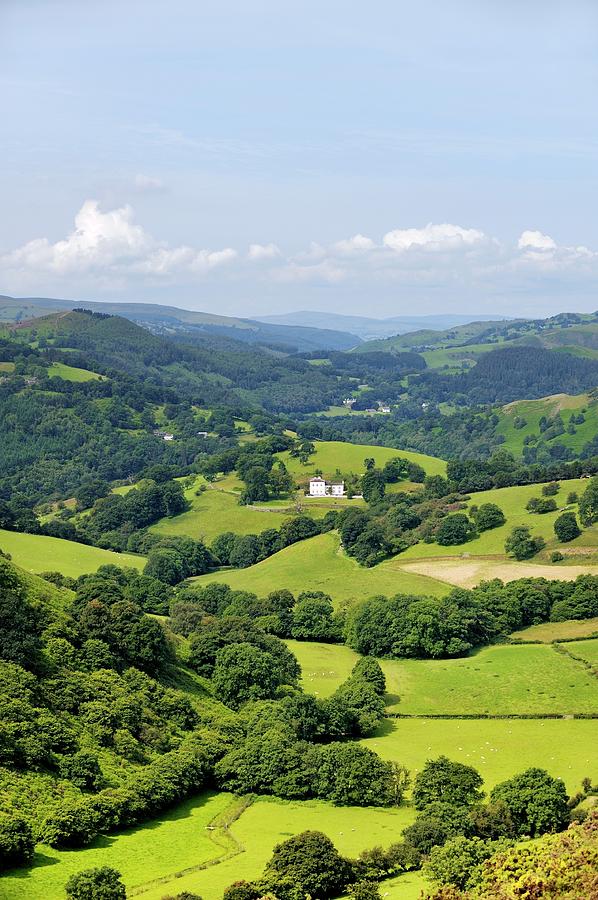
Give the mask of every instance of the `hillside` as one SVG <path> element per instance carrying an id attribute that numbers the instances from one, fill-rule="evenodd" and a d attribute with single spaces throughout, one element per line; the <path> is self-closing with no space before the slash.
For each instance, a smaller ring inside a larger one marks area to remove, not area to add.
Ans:
<path id="1" fill-rule="evenodd" d="M 269 346 L 274 345 L 291 352 L 321 349 L 348 350 L 360 343 L 362 339 L 344 330 L 289 324 L 280 324 L 223 316 L 211 313 L 147 303 L 119 303 L 84 301 L 71 301 L 41 298 L 16 298 L 1 296 L 0 301 L 0 322 L 18 322 L 47 315 L 54 312 L 83 308 L 128 319 L 157 334 L 181 336 L 199 334 L 227 337 L 247 343 Z"/>

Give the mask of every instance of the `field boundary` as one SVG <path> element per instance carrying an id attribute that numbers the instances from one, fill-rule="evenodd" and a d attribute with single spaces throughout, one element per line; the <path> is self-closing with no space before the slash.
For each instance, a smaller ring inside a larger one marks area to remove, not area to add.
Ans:
<path id="1" fill-rule="evenodd" d="M 210 831 L 210 840 L 224 852 L 204 862 L 135 886 L 127 891 L 128 897 L 139 896 L 156 887 L 169 884 L 177 879 L 212 867 L 245 852 L 245 846 L 231 833 L 230 828 L 251 805 L 255 799 L 253 795 L 247 795 L 240 798 L 236 798 L 226 809 L 219 813 L 204 827 Z M 228 850 L 232 843 L 232 848 Z"/>
<path id="2" fill-rule="evenodd" d="M 598 719 L 598 713 L 538 713 L 534 714 L 528 713 L 514 713 L 496 714 L 482 713 L 460 714 L 443 714 L 439 713 L 419 714 L 385 712 L 384 719 L 422 719 L 445 720 L 563 720 L 580 719 L 593 720 Z M 579 662 L 586 662 L 580 658 Z"/>

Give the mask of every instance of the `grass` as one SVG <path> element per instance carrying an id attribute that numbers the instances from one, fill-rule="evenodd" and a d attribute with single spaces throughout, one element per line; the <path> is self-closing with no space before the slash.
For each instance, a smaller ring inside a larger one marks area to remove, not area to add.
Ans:
<path id="1" fill-rule="evenodd" d="M 28 572 L 37 573 L 44 571 L 60 571 L 63 575 L 72 577 L 95 572 L 101 565 L 112 564 L 122 567 L 129 566 L 141 571 L 146 563 L 146 557 L 104 550 L 86 545 L 53 537 L 13 532 L 0 529 L 0 549 L 10 554 L 14 562 Z"/>
<path id="2" fill-rule="evenodd" d="M 75 367 L 59 362 L 53 362 L 48 368 L 48 377 L 56 377 L 73 382 L 84 382 L 94 380 L 101 380 L 102 376 L 92 371 L 81 368 Z"/>
<path id="3" fill-rule="evenodd" d="M 6 361 L 2 361 L 4 362 L 0 362 L 0 372 L 12 373 L 15 369 L 15 365 L 14 362 Z"/>
<path id="4" fill-rule="evenodd" d="M 534 434 L 543 439 L 539 426 L 540 417 L 552 418 L 559 412 L 567 429 L 569 416 L 573 413 L 579 413 L 584 410 L 585 422 L 575 426 L 576 430 L 575 434 L 564 433 L 548 441 L 549 446 L 555 443 L 559 443 L 578 452 L 594 437 L 598 428 L 598 401 L 587 394 L 575 395 L 558 394 L 535 400 L 525 400 L 511 403 L 496 411 L 500 420 L 496 431 L 506 439 L 502 446 L 517 456 L 522 456 L 525 435 Z M 514 422 L 517 417 L 523 418 L 527 423 L 525 427 L 516 430 Z"/>
<path id="5" fill-rule="evenodd" d="M 377 467 L 382 466 L 389 460 L 399 456 L 421 465 L 428 474 L 446 474 L 446 461 L 437 458 L 418 453 L 371 445 L 360 445 L 337 441 L 325 442 L 315 441 L 315 453 L 310 456 L 308 463 L 304 466 L 298 459 L 291 457 L 288 451 L 277 454 L 292 475 L 303 482 L 313 475 L 316 469 L 321 469 L 325 477 L 333 477 L 338 469 L 342 472 L 361 474 L 365 471 L 364 458 L 374 458 Z"/>
<path id="6" fill-rule="evenodd" d="M 515 641 L 540 641 L 546 643 L 550 643 L 554 641 L 569 640 L 576 638 L 582 638 L 594 635 L 598 636 L 598 618 L 583 620 L 570 620 L 562 622 L 550 622 L 532 626 L 513 633 L 510 638 Z"/>
<path id="7" fill-rule="evenodd" d="M 504 555 L 504 543 L 513 527 L 521 525 L 528 525 L 534 535 L 539 535 L 556 546 L 553 527 L 555 519 L 561 514 L 560 510 L 543 514 L 531 514 L 524 508 L 529 500 L 534 497 L 540 497 L 542 485 L 536 484 L 493 489 L 471 494 L 467 506 L 495 503 L 502 509 L 506 518 L 505 525 L 484 532 L 473 540 L 461 545 L 444 547 L 436 544 L 420 543 L 409 548 L 401 556 L 403 560 L 444 556 L 459 556 L 466 554 L 471 556 Z M 565 507 L 567 494 L 573 491 L 581 495 L 586 489 L 588 482 L 584 479 L 571 479 L 560 481 L 561 488 L 555 499 L 558 507 Z M 588 532 L 597 544 L 595 532 Z M 575 541 L 566 547 L 577 545 Z M 575 510 L 576 506 L 572 504 L 571 509 Z"/>
<path id="8" fill-rule="evenodd" d="M 232 835 L 244 848 L 245 852 L 208 869 L 179 878 L 171 885 L 150 890 L 142 895 L 145 900 L 160 900 L 167 893 L 178 893 L 185 890 L 200 894 L 204 900 L 221 900 L 224 889 L 236 880 L 252 879 L 262 873 L 275 845 L 302 831 L 314 828 L 327 834 L 343 854 L 354 856 L 362 850 L 375 845 L 386 846 L 399 840 L 402 829 L 413 821 L 414 813 L 412 808 L 406 806 L 396 809 L 336 807 L 320 802 L 289 802 L 261 799 L 248 808 L 231 828 Z"/>
<path id="9" fill-rule="evenodd" d="M 208 793 L 181 803 L 173 810 L 163 814 L 149 823 L 114 835 L 101 837 L 86 849 L 60 851 L 40 844 L 35 856 L 33 868 L 12 871 L 2 877 L 2 900 L 29 900 L 34 897 L 49 900 L 63 900 L 64 884 L 72 874 L 86 868 L 109 865 L 121 872 L 128 891 L 138 886 L 164 876 L 173 876 L 180 870 L 203 863 L 227 851 L 213 841 L 206 826 L 231 803 L 231 795 Z M 162 886 L 156 896 L 161 897 L 167 892 Z"/>
<path id="10" fill-rule="evenodd" d="M 413 715 L 476 715 L 551 714 L 598 713 L 598 682 L 586 670 L 548 646 L 532 644 L 520 645 L 499 645 L 487 647 L 468 657 L 448 660 L 379 660 L 387 680 L 387 708 L 391 712 Z M 301 665 L 304 690 L 326 697 L 330 695 L 349 674 L 359 655 L 345 646 L 293 641 L 288 643 Z"/>
<path id="11" fill-rule="evenodd" d="M 440 596 L 448 591 L 447 586 L 431 579 L 404 572 L 396 565 L 395 560 L 390 560 L 370 569 L 361 567 L 353 560 L 340 552 L 338 536 L 334 533 L 327 533 L 298 543 L 286 548 L 273 556 L 247 569 L 226 569 L 192 579 L 195 584 L 200 586 L 213 582 L 227 583 L 234 589 L 249 590 L 262 597 L 274 589 L 286 588 L 296 594 L 303 591 L 322 590 L 338 601 L 381 594 L 392 595 L 401 592 Z"/>
<path id="12" fill-rule="evenodd" d="M 588 662 L 592 665 L 598 667 L 598 640 L 585 640 L 587 641 L 574 642 L 568 643 L 565 649 L 576 656 L 580 657 Z"/>
<path id="13" fill-rule="evenodd" d="M 598 752 L 596 744 L 596 721 L 578 719 L 494 720 L 427 719 L 410 719 L 387 720 L 377 735 L 362 742 L 386 759 L 398 761 L 409 768 L 413 777 L 422 768 L 426 760 L 445 754 L 451 759 L 474 766 L 484 778 L 486 789 L 532 766 L 544 767 L 555 777 L 562 777 L 570 793 L 578 790 L 582 779 L 588 775 L 595 781 L 598 768 Z"/>

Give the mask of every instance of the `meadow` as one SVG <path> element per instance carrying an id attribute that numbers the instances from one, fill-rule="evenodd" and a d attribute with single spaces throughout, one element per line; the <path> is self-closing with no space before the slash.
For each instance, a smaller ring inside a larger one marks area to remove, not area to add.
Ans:
<path id="1" fill-rule="evenodd" d="M 377 467 L 381 467 L 388 461 L 398 456 L 405 458 L 423 467 L 427 475 L 446 474 L 446 462 L 438 458 L 418 453 L 371 445 L 360 445 L 334 441 L 326 442 L 314 441 L 315 451 L 309 458 L 308 464 L 304 465 L 287 451 L 277 454 L 278 458 L 282 460 L 290 473 L 302 481 L 309 479 L 317 469 L 321 470 L 325 477 L 332 478 L 337 472 L 362 474 L 365 470 L 364 462 L 365 458 L 373 458 Z"/>
<path id="2" fill-rule="evenodd" d="M 598 640 L 591 640 L 572 642 L 566 644 L 565 650 L 570 652 L 576 656 L 585 660 L 593 666 L 598 667 Z"/>
<path id="3" fill-rule="evenodd" d="M 504 543 L 514 526 L 524 525 L 529 526 L 533 534 L 544 537 L 548 545 L 557 546 L 553 528 L 555 519 L 560 515 L 568 494 L 574 492 L 581 496 L 587 486 L 587 479 L 569 479 L 560 482 L 560 492 L 555 496 L 557 511 L 541 514 L 530 513 L 525 508 L 528 501 L 532 498 L 541 496 L 542 484 L 535 484 L 500 488 L 472 493 L 466 507 L 492 502 L 500 507 L 505 515 L 506 521 L 505 525 L 482 532 L 478 537 L 464 544 L 453 546 L 442 546 L 422 542 L 407 549 L 400 557 L 405 560 L 432 557 L 469 555 L 473 556 L 504 555 Z M 598 546 L 598 540 L 595 530 L 587 533 Z M 576 547 L 580 539 L 577 539 L 566 547 Z M 576 512 L 577 504 L 571 504 L 569 508 Z"/>
<path id="4" fill-rule="evenodd" d="M 510 645 L 491 645 L 465 658 L 438 660 L 415 660 L 411 659 L 379 660 L 387 680 L 387 708 L 390 713 L 419 716 L 440 715 L 454 716 L 575 714 L 598 713 L 598 681 L 582 666 L 548 646 L 540 644 Z M 302 666 L 302 683 L 305 690 L 322 697 L 329 696 L 348 676 L 359 655 L 346 646 L 293 641 L 289 645 Z M 578 645 L 567 644 L 567 649 Z"/>
<path id="5" fill-rule="evenodd" d="M 53 362 L 48 368 L 48 376 L 61 378 L 61 379 L 79 383 L 94 380 L 101 380 L 102 376 L 92 371 L 86 369 L 75 367 L 59 362 Z"/>
<path id="6" fill-rule="evenodd" d="M 144 556 L 125 553 L 119 553 L 53 537 L 14 532 L 0 529 L 0 549 L 10 554 L 16 564 L 27 571 L 35 574 L 45 571 L 60 571 L 64 576 L 74 577 L 95 572 L 102 565 L 112 564 L 121 567 L 132 567 L 142 572 L 147 560 Z"/>
<path id="7" fill-rule="evenodd" d="M 503 559 L 465 558 L 441 558 L 422 560 L 418 562 L 405 563 L 402 568 L 406 572 L 436 579 L 459 587 L 472 588 L 484 581 L 497 578 L 506 583 L 517 579 L 531 577 L 541 577 L 551 580 L 575 580 L 580 574 L 598 574 L 598 565 L 567 565 L 533 561 L 519 562 Z"/>
<path id="8" fill-rule="evenodd" d="M 537 641 L 548 643 L 555 641 L 565 641 L 592 636 L 598 636 L 598 618 L 582 620 L 570 620 L 562 622 L 549 622 L 532 626 L 513 633 L 510 638 L 514 641 Z"/>
<path id="9" fill-rule="evenodd" d="M 354 598 L 367 597 L 377 594 L 393 595 L 402 592 L 439 596 L 449 591 L 447 585 L 419 575 L 405 572 L 392 559 L 370 569 L 360 566 L 340 550 L 338 534 L 330 532 L 297 543 L 286 548 L 267 559 L 247 569 L 222 569 L 190 580 L 199 587 L 212 582 L 228 583 L 232 588 L 251 591 L 260 596 L 265 596 L 274 589 L 285 588 L 296 594 L 306 591 L 318 590 L 327 593 L 337 602 Z"/>
<path id="10" fill-rule="evenodd" d="M 572 413 L 579 414 L 584 410 L 585 422 L 575 425 L 575 434 L 564 433 L 547 442 L 549 446 L 553 443 L 559 443 L 578 452 L 594 437 L 598 428 L 598 402 L 587 394 L 574 395 L 556 394 L 541 399 L 516 401 L 496 410 L 499 420 L 496 433 L 505 437 L 505 442 L 502 446 L 518 457 L 522 455 L 525 435 L 535 434 L 542 439 L 539 424 L 541 417 L 551 418 L 560 413 L 566 430 L 568 424 L 568 420 Z M 517 429 L 514 424 L 517 417 L 526 421 L 525 427 Z"/>

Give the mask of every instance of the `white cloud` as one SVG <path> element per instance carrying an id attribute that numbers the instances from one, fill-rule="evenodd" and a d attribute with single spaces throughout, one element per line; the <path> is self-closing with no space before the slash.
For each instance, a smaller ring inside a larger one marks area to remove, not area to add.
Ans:
<path id="1" fill-rule="evenodd" d="M 274 243 L 270 243 L 265 245 L 254 243 L 249 246 L 247 254 L 247 258 L 254 261 L 269 260 L 275 259 L 281 255 L 278 246 Z"/>
<path id="2" fill-rule="evenodd" d="M 350 238 L 339 241 L 333 245 L 333 249 L 342 255 L 348 255 L 374 249 L 375 245 L 373 240 L 361 234 L 357 234 Z"/>
<path id="3" fill-rule="evenodd" d="M 135 176 L 134 182 L 134 186 L 137 192 L 142 193 L 149 193 L 160 192 L 165 189 L 164 183 L 160 179 L 140 173 Z"/>
<path id="4" fill-rule="evenodd" d="M 384 235 L 383 242 L 386 247 L 398 252 L 402 252 L 415 248 L 424 248 L 432 250 L 457 250 L 463 247 L 468 247 L 486 240 L 486 234 L 476 229 L 467 229 L 457 225 L 447 223 L 441 224 L 428 223 L 425 227 L 420 229 L 416 228 L 398 229 L 391 231 Z"/>
<path id="5" fill-rule="evenodd" d="M 518 248 L 524 250 L 530 249 L 543 251 L 548 250 L 553 250 L 557 249 L 557 244 L 551 237 L 537 230 L 525 230 L 520 236 L 518 242 Z"/>

